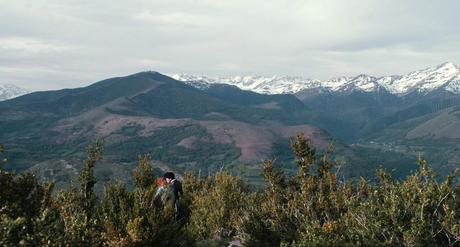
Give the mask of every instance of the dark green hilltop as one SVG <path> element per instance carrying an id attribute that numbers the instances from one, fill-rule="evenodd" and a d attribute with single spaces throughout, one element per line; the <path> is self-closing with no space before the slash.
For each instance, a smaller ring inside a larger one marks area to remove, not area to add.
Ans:
<path id="1" fill-rule="evenodd" d="M 319 129 L 305 124 L 311 115 L 302 102 L 292 95 L 278 95 L 268 96 L 240 90 L 233 86 L 217 85 L 204 91 L 192 87 L 156 72 L 142 72 L 130 76 L 107 79 L 82 88 L 55 91 L 37 92 L 0 103 L 0 139 L 6 145 L 9 161 L 6 168 L 18 171 L 28 170 L 38 174 L 42 177 L 65 183 L 73 178 L 80 165 L 84 152 L 84 147 L 93 139 L 104 139 L 104 162 L 96 171 L 101 178 L 129 179 L 132 166 L 140 154 L 150 154 L 158 170 L 173 170 L 180 173 L 186 170 L 193 170 L 204 174 L 213 173 L 223 168 L 243 172 L 249 176 L 258 172 L 256 164 L 264 158 L 268 158 L 278 142 L 285 142 L 298 131 L 307 131 L 323 145 L 328 136 Z"/>

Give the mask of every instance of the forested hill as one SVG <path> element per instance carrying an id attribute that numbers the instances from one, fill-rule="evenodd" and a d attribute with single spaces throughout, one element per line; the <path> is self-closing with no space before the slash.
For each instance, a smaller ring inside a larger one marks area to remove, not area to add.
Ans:
<path id="1" fill-rule="evenodd" d="M 68 185 L 70 180 L 75 180 L 77 170 L 81 168 L 84 146 L 94 139 L 104 139 L 106 153 L 103 164 L 96 169 L 97 175 L 103 179 L 128 179 L 138 155 L 149 154 L 156 163 L 158 171 L 173 170 L 179 173 L 189 170 L 199 171 L 204 174 L 213 173 L 222 168 L 223 164 L 229 169 L 243 173 L 250 179 L 260 180 L 255 164 L 277 152 L 284 152 L 288 139 L 300 130 L 310 137 L 317 148 L 324 149 L 332 138 L 320 129 L 314 126 L 306 124 L 312 115 L 302 102 L 292 95 L 262 95 L 223 85 L 217 85 L 205 91 L 197 89 L 156 72 L 143 72 L 123 77 L 107 79 L 82 88 L 53 91 L 36 92 L 0 103 L 0 140 L 7 146 L 10 162 L 6 165 L 7 169 L 19 171 L 29 170 L 43 178 L 56 180 L 59 187 Z"/>
<path id="2" fill-rule="evenodd" d="M 199 171 L 203 174 L 212 174 L 223 167 L 241 175 L 253 183 L 261 183 L 257 164 L 262 160 L 276 156 L 280 164 L 289 174 L 296 170 L 289 149 L 289 138 L 302 131 L 311 139 L 314 146 L 323 153 L 332 142 L 335 149 L 335 159 L 341 163 L 340 174 L 343 179 L 375 176 L 372 171 L 381 163 L 399 177 L 403 177 L 416 167 L 414 161 L 417 155 L 410 152 L 406 154 L 389 150 L 380 151 L 359 146 L 355 148 L 344 144 L 320 126 L 330 127 L 336 120 L 327 121 L 322 112 L 314 109 L 317 105 L 303 102 L 293 95 L 265 95 L 239 89 L 233 86 L 218 84 L 199 89 L 156 72 L 142 72 L 128 76 L 108 79 L 81 88 L 52 91 L 36 92 L 0 103 L 0 139 L 8 148 L 8 155 L 11 161 L 6 165 L 7 169 L 19 171 L 28 170 L 42 178 L 56 180 L 58 187 L 68 186 L 69 181 L 74 181 L 84 155 L 84 146 L 94 139 L 104 139 L 106 154 L 101 166 L 97 166 L 96 173 L 103 180 L 116 179 L 127 180 L 132 184 L 129 174 L 133 168 L 138 155 L 149 154 L 155 163 L 157 171 L 173 170 L 180 174 L 187 170 Z"/>

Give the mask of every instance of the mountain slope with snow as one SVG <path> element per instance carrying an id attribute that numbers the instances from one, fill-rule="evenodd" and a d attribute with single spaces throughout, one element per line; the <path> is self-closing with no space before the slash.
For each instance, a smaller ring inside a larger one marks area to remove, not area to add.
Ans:
<path id="1" fill-rule="evenodd" d="M 25 94 L 30 93 L 30 91 L 11 84 L 3 84 L 5 85 L 0 85 L 0 101 L 2 101 L 20 96 Z"/>
<path id="2" fill-rule="evenodd" d="M 171 75 L 174 79 L 185 82 L 198 88 L 206 88 L 213 84 L 220 83 L 234 85 L 244 90 L 248 90 L 264 94 L 292 94 L 309 89 L 323 89 L 331 92 L 354 91 L 373 92 L 382 88 L 395 95 L 405 95 L 415 91 L 423 93 L 427 93 L 441 88 L 456 94 L 460 94 L 460 69 L 454 64 L 449 62 L 438 66 L 412 72 L 406 75 L 398 76 L 393 76 L 375 77 L 363 74 L 355 77 L 342 77 L 325 80 L 315 80 L 301 77 L 283 76 L 264 77 L 260 76 L 248 76 L 216 77 L 200 76 L 184 74 L 177 74 Z"/>

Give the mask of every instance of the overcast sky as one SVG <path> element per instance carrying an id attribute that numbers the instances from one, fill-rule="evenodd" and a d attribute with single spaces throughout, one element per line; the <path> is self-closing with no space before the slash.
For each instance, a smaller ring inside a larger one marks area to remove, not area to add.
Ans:
<path id="1" fill-rule="evenodd" d="M 459 19 L 460 1 L 382 0 L 298 0 L 263 1 L 237 0 L 226 1 L 206 0 L 175 1 L 133 0 L 120 1 L 112 0 L 0 0 L 0 84 L 11 83 L 33 90 L 54 89 L 83 86 L 102 79 L 150 70 L 166 73 L 185 73 L 211 75 L 296 75 L 317 79 L 326 79 L 337 76 L 350 76 L 364 73 L 378 76 L 405 73 L 450 61 L 460 66 L 460 30 Z"/>

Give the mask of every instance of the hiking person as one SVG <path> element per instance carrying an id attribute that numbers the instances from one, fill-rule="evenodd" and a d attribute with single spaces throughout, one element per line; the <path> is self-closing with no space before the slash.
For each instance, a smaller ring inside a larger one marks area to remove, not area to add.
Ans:
<path id="1" fill-rule="evenodd" d="M 179 181 L 175 178 L 175 174 L 171 172 L 166 172 L 163 176 L 165 180 L 168 187 L 168 190 L 171 202 L 175 212 L 175 216 L 176 220 L 179 219 L 179 214 L 180 216 L 179 209 L 179 204 L 178 204 L 180 196 L 184 195 L 183 194 L 182 185 L 180 181 Z"/>
<path id="2" fill-rule="evenodd" d="M 165 193 L 165 189 L 164 187 L 166 182 L 164 178 L 162 177 L 158 177 L 155 181 L 156 185 L 158 186 L 156 191 L 154 197 L 155 200 L 160 199 L 161 202 L 164 203 Z"/>

